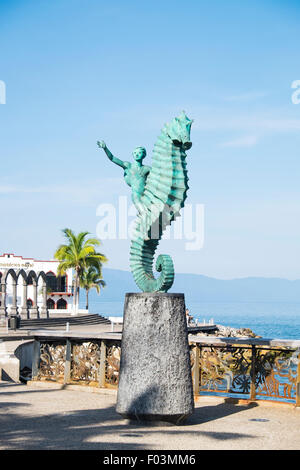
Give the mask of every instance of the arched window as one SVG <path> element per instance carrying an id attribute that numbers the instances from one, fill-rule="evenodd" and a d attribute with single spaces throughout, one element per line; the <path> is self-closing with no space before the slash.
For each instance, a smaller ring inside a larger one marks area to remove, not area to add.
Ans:
<path id="1" fill-rule="evenodd" d="M 53 299 L 49 298 L 47 301 L 47 307 L 50 311 L 50 309 L 55 309 L 55 303 Z"/>
<path id="2" fill-rule="evenodd" d="M 57 279 L 57 291 L 60 292 L 66 292 L 66 277 L 65 275 L 63 276 L 58 276 Z"/>
<path id="3" fill-rule="evenodd" d="M 66 292 L 66 276 L 57 276 L 51 271 L 50 271 L 46 273 L 46 278 L 47 288 L 48 292 Z"/>
<path id="4" fill-rule="evenodd" d="M 47 291 L 50 292 L 57 292 L 57 279 L 54 273 L 53 272 L 49 272 L 47 273 L 46 274 L 46 279 Z"/>
<path id="5" fill-rule="evenodd" d="M 32 308 L 33 306 L 33 301 L 31 299 L 27 299 L 27 308 Z"/>
<path id="6" fill-rule="evenodd" d="M 67 309 L 67 304 L 66 300 L 65 300 L 61 298 L 61 300 L 60 298 L 57 302 L 57 309 Z"/>
<path id="7" fill-rule="evenodd" d="M 27 274 L 27 285 L 33 285 L 35 286 L 37 282 L 36 272 L 32 270 Z"/>

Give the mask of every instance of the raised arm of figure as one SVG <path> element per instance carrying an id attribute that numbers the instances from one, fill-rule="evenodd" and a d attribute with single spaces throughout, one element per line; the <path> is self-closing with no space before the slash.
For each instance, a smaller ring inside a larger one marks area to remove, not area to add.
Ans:
<path id="1" fill-rule="evenodd" d="M 97 143 L 98 147 L 103 149 L 105 152 L 107 156 L 112 162 L 121 167 L 124 169 L 128 168 L 129 162 L 123 161 L 115 157 L 110 151 L 107 147 L 104 141 L 97 141 Z"/>

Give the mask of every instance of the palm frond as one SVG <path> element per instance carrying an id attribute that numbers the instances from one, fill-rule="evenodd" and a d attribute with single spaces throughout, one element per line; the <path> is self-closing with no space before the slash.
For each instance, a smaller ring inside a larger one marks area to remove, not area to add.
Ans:
<path id="1" fill-rule="evenodd" d="M 86 239 L 86 238 L 90 233 L 86 231 L 81 232 L 76 235 L 69 227 L 62 230 L 67 242 L 58 246 L 54 256 L 60 263 L 57 271 L 59 275 L 64 275 L 68 269 L 72 268 L 75 269 L 75 277 L 80 286 L 88 290 L 92 288 L 96 289 L 99 294 L 100 288 L 106 285 L 102 278 L 102 263 L 106 263 L 108 260 L 105 255 L 96 251 L 96 249 L 101 243 L 99 239 L 91 237 Z"/>

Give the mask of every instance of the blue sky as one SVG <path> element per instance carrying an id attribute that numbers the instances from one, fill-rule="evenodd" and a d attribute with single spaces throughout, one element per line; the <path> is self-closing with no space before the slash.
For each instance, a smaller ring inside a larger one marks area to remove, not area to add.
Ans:
<path id="1" fill-rule="evenodd" d="M 151 150 L 163 124 L 183 110 L 194 120 L 192 131 L 193 146 L 187 155 L 190 186 L 187 202 L 205 205 L 205 241 L 202 250 L 185 252 L 183 240 L 163 241 L 159 250 L 171 254 L 177 271 L 198 273 L 221 278 L 261 276 L 300 278 L 300 190 L 299 186 L 300 106 L 292 103 L 292 81 L 300 80 L 299 53 L 300 4 L 296 1 L 222 1 L 151 1 L 53 0 L 49 2 L 0 0 L 0 79 L 6 83 L 6 105 L 0 104 L 0 189 L 1 213 L 0 252 L 12 252 L 26 257 L 49 258 L 62 239 L 60 230 L 65 227 L 96 233 L 97 222 L 96 209 L 100 203 L 116 203 L 118 195 L 131 195 L 118 167 L 113 166 L 97 148 L 96 141 L 103 138 L 116 156 L 128 160 L 135 145 L 146 146 L 148 153 L 146 164 L 151 164 Z M 102 246 L 112 268 L 128 269 L 129 240 L 105 240 Z"/>

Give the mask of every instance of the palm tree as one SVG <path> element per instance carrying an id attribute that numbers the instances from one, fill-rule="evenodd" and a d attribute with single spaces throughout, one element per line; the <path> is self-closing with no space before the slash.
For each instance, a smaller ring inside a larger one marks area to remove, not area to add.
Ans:
<path id="1" fill-rule="evenodd" d="M 84 270 L 80 278 L 80 287 L 84 288 L 86 291 L 86 308 L 88 311 L 89 305 L 89 291 L 93 288 L 95 288 L 98 294 L 100 293 L 101 287 L 105 287 L 106 283 L 105 282 L 102 278 L 102 274 L 101 269 L 96 268 L 93 266 L 89 266 L 87 270 Z"/>
<path id="2" fill-rule="evenodd" d="M 97 269 L 101 270 L 102 263 L 106 262 L 107 258 L 103 254 L 96 252 L 95 248 L 101 244 L 99 240 L 95 238 L 86 238 L 89 234 L 89 232 L 80 232 L 77 236 L 71 229 L 67 228 L 62 230 L 67 240 L 67 244 L 61 244 L 56 251 L 54 255 L 54 258 L 60 261 L 57 271 L 58 276 L 64 275 L 68 269 L 73 268 L 75 271 L 75 284 L 74 289 L 73 312 L 76 316 L 78 313 L 80 277 L 85 270 L 92 266 Z"/>

